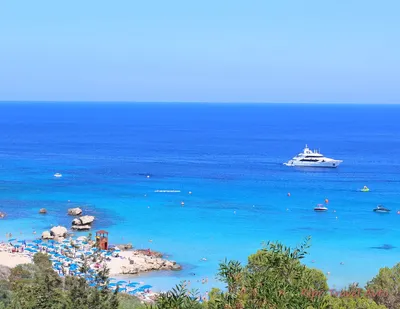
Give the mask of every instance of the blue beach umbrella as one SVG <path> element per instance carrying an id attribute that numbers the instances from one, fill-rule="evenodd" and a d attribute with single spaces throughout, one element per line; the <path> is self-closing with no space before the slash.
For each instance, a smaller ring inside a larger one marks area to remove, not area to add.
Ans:
<path id="1" fill-rule="evenodd" d="M 111 283 L 107 286 L 111 287 L 115 287 L 117 284 L 115 283 Z"/>
<path id="2" fill-rule="evenodd" d="M 126 291 L 126 288 L 120 288 L 119 291 L 121 292 Z"/>
<path id="3" fill-rule="evenodd" d="M 25 240 L 21 240 L 19 241 L 17 242 L 19 243 L 25 243 Z"/>
<path id="4" fill-rule="evenodd" d="M 18 244 L 16 244 L 15 243 L 14 247 L 18 248 L 22 246 Z"/>
<path id="5" fill-rule="evenodd" d="M 117 280 L 114 278 L 109 278 L 110 281 Z"/>
<path id="6" fill-rule="evenodd" d="M 32 242 L 38 244 L 42 242 L 42 240 L 38 239 L 36 240 L 35 240 Z"/>
<path id="7" fill-rule="evenodd" d="M 143 289 L 149 289 L 153 287 L 150 285 L 145 285 L 140 288 L 141 289 L 145 290 Z"/>
<path id="8" fill-rule="evenodd" d="M 125 286 L 130 287 L 135 287 L 140 284 L 136 282 L 133 282 L 128 284 Z"/>
<path id="9" fill-rule="evenodd" d="M 117 284 L 120 285 L 128 283 L 125 281 L 118 281 Z"/>
<path id="10" fill-rule="evenodd" d="M 129 292 L 129 294 L 134 295 L 132 294 L 137 294 L 135 293 L 140 292 L 140 289 L 136 289 Z"/>

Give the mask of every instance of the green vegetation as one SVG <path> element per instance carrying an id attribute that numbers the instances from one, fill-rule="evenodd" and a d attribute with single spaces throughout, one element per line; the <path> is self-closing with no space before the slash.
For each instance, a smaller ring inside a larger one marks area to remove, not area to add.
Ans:
<path id="1" fill-rule="evenodd" d="M 107 288 L 108 276 L 108 269 L 100 269 L 95 276 L 96 287 L 89 287 L 85 279 L 81 278 L 68 276 L 63 279 L 54 271 L 47 255 L 39 253 L 34 256 L 33 264 L 20 265 L 11 270 L 11 273 L 8 281 L 2 281 L 0 285 L 0 308 L 15 309 L 93 309 L 140 308 L 137 299 L 128 295 L 123 296 L 111 291 Z M 129 307 L 125 305 L 129 303 Z"/>
<path id="2" fill-rule="evenodd" d="M 189 291 L 183 282 L 170 291 L 159 295 L 155 303 L 150 305 L 144 305 L 135 297 L 125 294 L 119 294 L 108 289 L 108 269 L 100 269 L 95 275 L 96 287 L 89 287 L 84 278 L 70 277 L 61 278 L 51 269 L 51 263 L 45 254 L 35 254 L 33 264 L 18 266 L 12 269 L 8 280 L 0 280 L 0 309 L 167 309 L 304 309 L 400 309 L 400 263 L 392 268 L 382 268 L 378 275 L 367 284 L 366 289 L 353 285 L 342 291 L 329 291 L 325 274 L 319 270 L 307 267 L 301 263 L 309 247 L 309 237 L 297 248 L 290 248 L 278 243 L 268 243 L 260 250 L 249 257 L 246 266 L 237 261 L 226 261 L 220 264 L 218 277 L 226 286 L 225 290 L 212 289 L 209 294 L 209 300 L 202 303 L 198 302 L 199 296 L 196 291 Z M 86 271 L 84 266 L 81 271 Z"/>

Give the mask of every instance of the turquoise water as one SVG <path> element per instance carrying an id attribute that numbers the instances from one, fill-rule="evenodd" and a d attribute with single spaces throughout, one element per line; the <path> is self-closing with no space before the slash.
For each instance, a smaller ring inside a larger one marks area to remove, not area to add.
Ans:
<path id="1" fill-rule="evenodd" d="M 0 209 L 9 215 L 0 222 L 0 231 L 3 240 L 7 231 L 19 238 L 31 239 L 52 225 L 70 225 L 71 218 L 66 215 L 67 208 L 80 205 L 86 213 L 97 217 L 93 230 L 107 229 L 112 243 L 131 243 L 138 248 L 149 248 L 164 252 L 185 267 L 181 272 L 152 273 L 138 278 L 160 290 L 164 290 L 183 280 L 189 280 L 203 291 L 220 284 L 214 278 L 220 262 L 226 258 L 245 262 L 248 255 L 260 248 L 263 241 L 276 240 L 292 245 L 302 242 L 307 235 L 312 235 L 312 246 L 304 263 L 330 273 L 329 284 L 338 288 L 353 282 L 364 283 L 375 275 L 380 267 L 393 265 L 398 261 L 399 251 L 400 196 L 399 192 L 400 174 L 400 106 L 282 105 L 88 104 L 0 104 Z M 300 151 L 307 142 L 311 148 L 320 148 L 325 155 L 345 161 L 338 169 L 295 169 L 281 165 Z M 312 208 L 326 199 L 330 200 L 328 213 L 314 213 Z M 393 210 L 390 214 L 376 214 L 371 211 L 379 203 Z M 37 213 L 42 206 L 50 212 L 44 216 Z M 358 192 L 365 184 L 372 190 L 367 193 Z M 155 190 L 180 190 L 174 193 L 162 193 Z M 52 177 L 55 172 L 63 173 L 60 179 Z M 201 280 L 207 277 L 210 283 L 202 285 Z"/>

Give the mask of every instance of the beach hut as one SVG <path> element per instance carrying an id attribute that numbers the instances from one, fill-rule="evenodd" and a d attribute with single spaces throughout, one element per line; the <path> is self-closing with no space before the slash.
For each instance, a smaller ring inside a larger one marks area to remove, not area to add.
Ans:
<path id="1" fill-rule="evenodd" d="M 108 250 L 108 232 L 104 230 L 100 230 L 96 232 L 96 243 L 97 247 L 101 249 L 102 250 Z"/>

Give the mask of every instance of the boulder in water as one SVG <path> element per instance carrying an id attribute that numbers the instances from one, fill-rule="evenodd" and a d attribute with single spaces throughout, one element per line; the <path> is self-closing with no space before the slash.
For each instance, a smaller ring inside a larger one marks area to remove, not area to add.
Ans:
<path id="1" fill-rule="evenodd" d="M 56 238 L 61 238 L 59 237 L 65 238 L 67 236 L 67 232 L 68 232 L 67 228 L 66 228 L 62 226 L 54 226 L 56 227 L 52 227 L 50 231 L 51 236 L 55 237 Z"/>
<path id="2" fill-rule="evenodd" d="M 77 216 L 82 214 L 82 209 L 81 209 L 77 207 L 78 208 L 72 208 L 68 209 L 68 215 Z"/>
<path id="3" fill-rule="evenodd" d="M 85 230 L 90 230 L 91 228 L 91 226 L 89 225 L 74 225 L 73 224 L 72 229 L 80 231 Z"/>
<path id="4" fill-rule="evenodd" d="M 41 236 L 43 240 L 44 239 L 52 239 L 54 238 L 49 231 L 44 231 Z"/>

